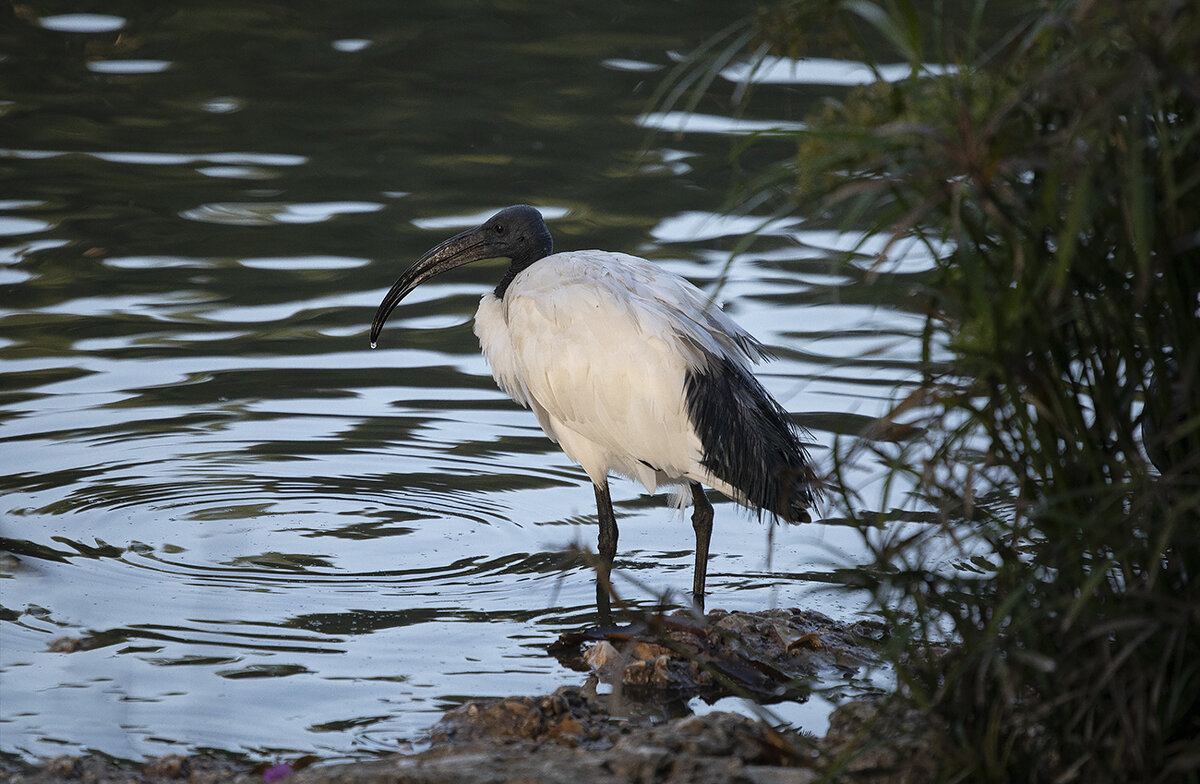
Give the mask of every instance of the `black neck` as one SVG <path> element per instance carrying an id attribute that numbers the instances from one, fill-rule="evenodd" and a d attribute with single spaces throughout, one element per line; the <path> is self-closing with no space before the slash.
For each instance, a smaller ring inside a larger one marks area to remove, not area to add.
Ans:
<path id="1" fill-rule="evenodd" d="M 498 284 L 494 290 L 495 296 L 499 299 L 503 299 L 507 289 L 517 274 L 525 269 L 538 260 L 537 258 L 523 260 L 513 259 Z"/>

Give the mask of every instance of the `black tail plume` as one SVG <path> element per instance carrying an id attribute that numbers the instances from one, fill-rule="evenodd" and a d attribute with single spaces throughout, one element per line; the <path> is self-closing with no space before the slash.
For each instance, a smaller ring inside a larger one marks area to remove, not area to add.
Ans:
<path id="1" fill-rule="evenodd" d="M 739 363 L 723 358 L 713 360 L 708 367 L 687 374 L 686 393 L 689 416 L 704 448 L 703 465 L 717 477 L 741 491 L 749 502 L 758 508 L 791 522 L 809 522 L 808 510 L 814 505 L 817 481 L 808 454 L 800 440 L 800 432 L 788 415 L 770 396 L 758 381 Z"/>

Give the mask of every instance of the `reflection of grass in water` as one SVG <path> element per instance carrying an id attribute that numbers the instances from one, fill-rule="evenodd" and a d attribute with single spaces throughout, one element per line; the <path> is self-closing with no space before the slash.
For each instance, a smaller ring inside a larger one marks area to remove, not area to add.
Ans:
<path id="1" fill-rule="evenodd" d="M 894 653 L 904 695 L 943 720 L 947 731 L 943 776 L 996 780 L 1164 780 L 1196 762 L 1192 745 L 1198 732 L 1200 570 L 1200 346 L 1197 313 L 1200 273 L 1200 69 L 1195 58 L 1200 16 L 1187 4 L 1156 0 L 1111 4 L 1062 1 L 982 34 L 983 2 L 959 24 L 940 12 L 920 14 L 910 2 L 831 4 L 801 0 L 762 11 L 758 20 L 758 55 L 856 51 L 866 61 L 907 60 L 915 77 L 854 88 L 814 110 L 787 157 L 748 176 L 738 196 L 745 208 L 834 219 L 840 228 L 926 243 L 937 268 L 914 292 L 926 307 L 925 360 L 950 352 L 950 370 L 929 366 L 922 385 L 895 404 L 892 418 L 915 426 L 910 442 L 888 443 L 862 437 L 840 452 L 837 472 L 871 455 L 917 486 L 918 501 L 938 511 L 938 527 L 891 525 L 871 542 L 880 564 L 871 588 L 898 631 Z M 659 97 L 690 109 L 731 55 L 755 46 L 738 27 L 670 76 Z M 954 536 L 958 554 L 935 563 L 929 548 Z M 846 513 L 867 523 L 852 488 L 842 487 Z M 920 68 L 929 59 L 957 66 L 936 75 Z M 953 640 L 948 653 L 929 641 Z M 879 251 L 881 265 L 897 245 Z"/>

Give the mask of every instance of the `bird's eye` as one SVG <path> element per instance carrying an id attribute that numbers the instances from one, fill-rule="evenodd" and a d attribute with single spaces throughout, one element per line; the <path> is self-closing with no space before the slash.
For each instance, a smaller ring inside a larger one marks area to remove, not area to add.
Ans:
<path id="1" fill-rule="evenodd" d="M 494 227 L 494 231 L 498 234 L 503 234 L 505 230 L 505 226 L 502 224 L 496 224 Z"/>

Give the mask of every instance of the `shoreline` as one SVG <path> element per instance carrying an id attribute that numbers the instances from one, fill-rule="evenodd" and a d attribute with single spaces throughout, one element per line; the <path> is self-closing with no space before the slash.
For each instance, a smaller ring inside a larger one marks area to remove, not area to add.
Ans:
<path id="1" fill-rule="evenodd" d="M 655 704 L 701 696 L 709 702 L 731 694 L 752 698 L 756 704 L 805 699 L 812 678 L 831 671 L 848 675 L 876 661 L 869 644 L 879 631 L 873 624 L 844 625 L 812 610 L 773 610 L 729 613 L 715 609 L 702 620 L 684 612 L 644 618 L 629 626 L 592 628 L 563 635 L 550 652 L 571 668 L 589 672 L 590 688 L 565 686 L 548 695 L 473 700 L 444 714 L 428 731 L 428 749 L 328 765 L 315 756 L 254 764 L 215 754 L 169 755 L 138 763 L 111 759 L 98 754 L 60 757 L 31 764 L 0 762 L 0 780 L 14 784 L 224 784 L 356 784 L 520 781 L 526 784 L 580 784 L 584 782 L 751 782 L 755 784 L 806 784 L 838 769 L 855 775 L 855 781 L 900 784 L 925 780 L 936 765 L 923 715 L 911 710 L 898 717 L 895 706 L 881 695 L 853 698 L 833 709 L 827 733 L 821 738 L 734 713 L 715 711 L 666 719 L 623 719 L 630 705 Z M 613 687 L 610 694 L 595 694 L 597 679 Z"/>

